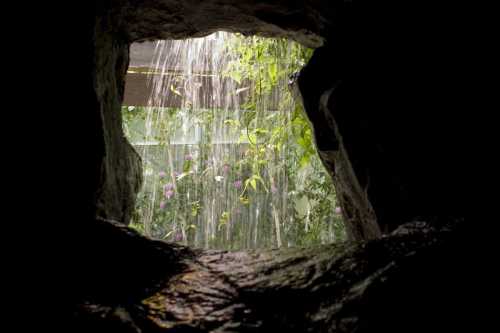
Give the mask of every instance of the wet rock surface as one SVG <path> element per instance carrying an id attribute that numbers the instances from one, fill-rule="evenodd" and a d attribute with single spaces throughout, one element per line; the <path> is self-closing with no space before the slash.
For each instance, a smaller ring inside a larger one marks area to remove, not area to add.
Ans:
<path id="1" fill-rule="evenodd" d="M 172 251 L 179 251 L 179 267 L 164 280 L 160 278 L 151 286 L 150 280 L 130 284 L 144 287 L 135 299 L 127 298 L 117 302 L 113 297 L 101 302 L 99 297 L 74 304 L 74 328 L 87 332 L 99 330 L 106 327 L 121 332 L 273 332 L 281 331 L 300 332 L 377 332 L 381 330 L 393 332 L 415 332 L 430 331 L 435 328 L 454 327 L 453 316 L 462 313 L 470 300 L 469 295 L 461 293 L 462 297 L 455 300 L 456 304 L 449 304 L 449 296 L 460 291 L 460 287 L 470 277 L 454 257 L 462 252 L 460 246 L 463 223 L 447 223 L 440 228 L 422 222 L 406 225 L 389 236 L 363 243 L 348 243 L 316 247 L 252 252 L 194 251 L 178 247 L 171 249 L 169 244 L 160 245 L 169 256 Z M 154 265 L 140 270 L 145 275 L 155 275 L 163 269 L 156 260 Z M 120 237 L 136 242 L 140 236 L 122 229 Z M 126 271 L 133 270 L 135 263 L 120 268 Z M 134 251 L 141 253 L 142 246 L 135 244 Z M 467 318 L 461 324 L 471 324 Z"/>

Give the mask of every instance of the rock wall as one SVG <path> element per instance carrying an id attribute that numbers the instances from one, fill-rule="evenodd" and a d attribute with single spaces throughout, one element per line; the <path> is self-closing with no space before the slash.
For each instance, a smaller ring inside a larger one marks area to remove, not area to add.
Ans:
<path id="1" fill-rule="evenodd" d="M 119 105 L 123 95 L 123 72 L 127 57 L 124 43 L 145 40 L 172 38 L 181 38 L 202 36 L 217 30 L 237 31 L 246 34 L 259 34 L 267 36 L 278 36 L 292 38 L 308 46 L 317 47 L 327 41 L 336 24 L 334 18 L 346 11 L 345 4 L 341 1 L 330 2 L 326 1 L 302 2 L 288 1 L 276 2 L 214 1 L 197 2 L 191 1 L 149 1 L 145 2 L 124 1 L 111 3 L 101 8 L 104 17 L 97 23 L 96 48 L 97 65 L 96 84 L 102 109 L 106 155 L 101 168 L 100 187 L 97 197 L 98 215 L 127 222 L 134 192 L 138 183 L 130 180 L 137 175 L 138 168 L 127 144 L 123 142 L 122 134 L 118 125 L 120 117 Z M 352 239 L 367 239 L 379 236 L 376 215 L 361 187 L 345 154 L 343 154 L 343 168 L 348 170 L 349 178 L 344 179 L 345 190 L 339 195 L 345 212 L 349 214 L 347 221 Z M 318 144 L 323 145 L 322 137 L 329 136 L 333 133 L 332 128 L 317 128 Z M 315 118 L 312 113 L 321 111 L 308 108 L 314 122 Z M 315 83 L 307 85 L 317 91 Z M 320 66 L 331 66 L 323 62 Z M 322 152 L 325 160 L 329 158 Z"/>
<path id="2" fill-rule="evenodd" d="M 376 220 L 381 232 L 388 233 L 404 223 L 418 219 L 431 220 L 450 217 L 463 217 L 468 198 L 462 192 L 468 165 L 464 161 L 464 127 L 460 114 L 467 113 L 469 92 L 463 83 L 464 73 L 458 68 L 468 62 L 461 56 L 467 52 L 457 40 L 459 28 L 456 22 L 444 18 L 447 8 L 376 2 L 354 4 L 345 8 L 323 47 L 317 50 L 299 80 L 307 111 L 316 130 L 318 148 L 323 159 L 332 172 L 348 222 L 347 226 L 353 239 L 367 239 L 379 234 L 370 221 Z M 424 25 L 421 21 L 422 16 L 427 19 Z M 451 26 L 457 31 L 450 34 Z"/>
<path id="3" fill-rule="evenodd" d="M 113 9 L 116 25 L 124 34 L 130 42 L 135 41 L 155 39 L 173 39 L 203 36 L 219 30 L 224 30 L 243 33 L 248 35 L 255 34 L 290 37 L 312 47 L 320 46 L 332 23 L 332 18 L 343 5 L 343 1 L 336 0 L 332 1 L 321 0 L 317 1 L 304 0 L 300 1 L 255 1 L 213 0 L 205 1 L 153 0 L 143 1 L 125 0 L 115 2 Z"/>
<path id="4" fill-rule="evenodd" d="M 464 218 L 470 196 L 463 185 L 472 156 L 464 143 L 471 135 L 458 114 L 476 112 L 469 102 L 473 84 L 462 67 L 469 65 L 464 31 L 457 22 L 468 15 L 457 15 L 452 6 L 403 3 L 332 1 L 153 1 L 111 0 L 86 2 L 62 17 L 56 14 L 54 30 L 43 39 L 43 45 L 57 61 L 58 70 L 50 73 L 57 85 L 34 87 L 43 93 L 53 123 L 33 142 L 28 186 L 21 189 L 36 198 L 22 209 L 35 211 L 33 221 L 44 226 L 47 236 L 28 230 L 42 241 L 28 253 L 27 260 L 17 260 L 27 268 L 28 282 L 20 289 L 29 291 L 22 320 L 16 323 L 22 328 L 28 318 L 43 330 L 44 326 L 30 316 L 48 312 L 44 319 L 53 321 L 48 330 L 75 332 L 111 331 L 116 332 L 249 332 L 256 331 L 373 332 L 482 331 L 491 318 L 486 308 L 490 308 L 495 283 L 490 283 L 493 250 L 484 251 L 478 244 L 488 244 L 482 228 L 473 228 Z M 201 35 L 220 28 L 290 36 L 310 45 L 322 44 L 298 81 L 307 112 L 314 125 L 319 152 L 334 176 L 349 222 L 348 227 L 353 239 L 371 238 L 397 230 L 378 239 L 317 248 L 245 253 L 202 252 L 147 239 L 119 224 L 94 218 L 96 214 L 126 222 L 140 180 L 139 160 L 123 138 L 120 125 L 120 105 L 123 94 L 128 45 L 135 40 Z M 37 29 L 52 22 L 42 15 L 43 20 Z M 60 142 L 69 143 L 70 148 L 62 151 Z M 74 10 L 84 17 L 75 21 Z M 47 300 L 57 303 L 55 307 L 47 306 Z M 39 178 L 32 183 L 34 170 Z M 41 51 L 37 61 L 45 60 Z"/>
<path id="5" fill-rule="evenodd" d="M 122 128 L 121 107 L 124 95 L 124 84 L 129 62 L 129 44 L 112 33 L 106 30 L 110 28 L 110 19 L 107 15 L 98 20 L 96 25 L 95 62 L 95 88 L 102 129 L 104 152 L 100 167 L 101 172 L 96 197 L 96 215 L 105 218 L 128 223 L 135 205 L 136 195 L 142 183 L 142 172 L 141 161 L 139 156 L 125 137 Z"/>
<path id="6" fill-rule="evenodd" d="M 95 65 L 94 81 L 105 149 L 99 168 L 100 172 L 95 202 L 99 216 L 127 222 L 136 192 L 140 183 L 140 168 L 137 156 L 123 138 L 119 107 L 123 98 L 124 76 L 128 61 L 128 45 L 134 41 L 201 36 L 217 30 L 239 31 L 248 34 L 258 33 L 269 36 L 286 36 L 318 49 L 299 79 L 299 85 L 307 112 L 313 124 L 318 148 L 325 165 L 331 170 L 346 217 L 347 228 L 352 239 L 370 239 L 395 229 L 400 224 L 419 218 L 462 216 L 465 199 L 460 193 L 461 174 L 465 174 L 459 146 L 460 127 L 449 122 L 449 110 L 460 107 L 452 95 L 460 88 L 452 62 L 445 62 L 454 52 L 453 44 L 444 47 L 438 43 L 443 36 L 439 20 L 439 8 L 430 13 L 425 5 L 417 7 L 391 4 L 355 3 L 348 1 L 188 1 L 156 0 L 144 1 L 123 0 L 105 2 L 97 8 L 94 39 Z M 420 17 L 430 17 L 425 26 L 420 23 Z M 399 15 L 389 15 L 389 8 L 398 11 Z M 447 197 L 452 204 L 445 203 L 442 197 Z"/>

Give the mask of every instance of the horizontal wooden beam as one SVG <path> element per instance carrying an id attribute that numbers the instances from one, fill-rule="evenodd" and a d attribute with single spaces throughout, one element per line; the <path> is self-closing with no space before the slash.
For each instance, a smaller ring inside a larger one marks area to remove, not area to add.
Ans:
<path id="1" fill-rule="evenodd" d="M 215 74 L 211 73 L 196 73 L 188 76 L 178 71 L 167 71 L 162 74 L 148 68 L 132 68 L 127 72 L 124 100 L 123 104 L 129 106 L 150 106 L 180 108 L 183 107 L 191 107 L 208 109 L 212 108 L 231 109 L 242 109 L 252 89 L 241 89 L 246 87 L 250 88 L 251 83 L 243 83 L 240 85 L 235 84 L 230 78 L 214 79 Z M 273 110 L 277 110 L 279 94 L 277 90 L 270 99 L 268 109 Z M 154 89 L 158 90 L 158 87 L 153 87 L 153 82 L 158 82 L 160 92 L 153 92 Z"/>

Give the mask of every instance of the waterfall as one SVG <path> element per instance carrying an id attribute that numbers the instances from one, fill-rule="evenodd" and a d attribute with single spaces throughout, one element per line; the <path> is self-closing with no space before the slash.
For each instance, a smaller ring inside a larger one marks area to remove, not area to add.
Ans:
<path id="1" fill-rule="evenodd" d="M 296 106 L 288 90 L 287 77 L 281 78 L 268 96 L 249 106 L 248 100 L 262 89 L 262 84 L 248 79 L 239 80 L 227 72 L 238 73 L 238 59 L 228 47 L 238 36 L 225 32 L 217 32 L 206 37 L 181 40 L 163 40 L 155 42 L 154 54 L 147 71 L 150 94 L 140 120 L 137 116 L 126 131 L 135 131 L 141 135 L 129 135 L 130 140 L 142 157 L 144 170 L 144 184 L 140 195 L 135 224 L 139 224 L 146 235 L 199 248 L 236 249 L 290 246 L 297 244 L 297 234 L 307 237 L 309 225 L 302 226 L 301 211 L 308 211 L 306 219 L 309 224 L 311 205 L 315 204 L 314 199 L 303 200 L 296 195 L 301 185 L 294 182 L 314 173 L 314 169 L 306 166 L 301 172 L 289 171 L 294 168 L 300 169 L 299 163 L 289 163 L 294 154 L 292 144 L 273 144 L 277 137 L 282 137 L 289 141 L 293 139 L 292 133 L 283 133 L 276 130 L 292 124 Z M 281 53 L 275 73 L 292 72 L 286 60 L 291 57 L 292 41 Z M 322 244 L 334 240 L 338 230 L 334 226 L 338 219 L 333 220 L 319 231 Z M 255 62 L 255 69 L 260 73 L 267 64 Z M 335 217 L 335 203 L 324 214 Z M 129 106 L 126 110 L 132 112 L 135 108 Z"/>

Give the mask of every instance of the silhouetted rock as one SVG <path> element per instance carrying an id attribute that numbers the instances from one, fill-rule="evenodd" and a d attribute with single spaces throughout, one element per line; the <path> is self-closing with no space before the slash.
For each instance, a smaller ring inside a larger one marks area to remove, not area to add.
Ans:
<path id="1" fill-rule="evenodd" d="M 60 84 L 45 94 L 62 125 L 53 132 L 45 130 L 43 139 L 58 139 L 70 143 L 71 149 L 62 151 L 57 140 L 41 149 L 36 168 L 57 195 L 36 194 L 42 198 L 38 215 L 48 216 L 50 237 L 39 237 L 57 250 L 42 258 L 46 268 L 37 274 L 60 307 L 53 309 L 54 321 L 69 322 L 66 332 L 210 332 L 443 332 L 467 328 L 478 331 L 472 324 L 485 323 L 479 314 L 486 303 L 475 299 L 486 269 L 494 266 L 475 262 L 492 252 L 480 252 L 464 218 L 471 194 L 464 190 L 470 156 L 463 143 L 471 134 L 459 121 L 461 112 L 477 112 L 467 101 L 473 82 L 467 79 L 462 68 L 468 64 L 466 34 L 459 26 L 466 15 L 456 15 L 454 5 L 343 1 L 214 1 L 120 0 L 82 3 L 75 7 L 84 18 L 74 21 L 71 14 L 54 22 L 58 34 L 44 40 L 44 47 L 49 49 L 71 35 L 70 44 L 57 57 L 58 71 L 51 73 Z M 293 38 L 309 46 L 320 47 L 297 79 L 306 111 L 314 127 L 319 155 L 333 174 L 350 238 L 356 242 L 314 248 L 253 252 L 200 252 L 147 239 L 121 225 L 127 224 L 141 180 L 140 159 L 124 138 L 121 126 L 121 110 L 130 43 L 135 41 L 202 36 L 219 29 Z M 98 216 L 120 222 L 112 223 L 94 219 Z"/>
<path id="2" fill-rule="evenodd" d="M 464 224 L 459 221 L 449 221 L 440 228 L 424 222 L 406 224 L 395 232 L 380 239 L 361 243 L 346 243 L 315 247 L 262 251 L 229 252 L 225 251 L 191 251 L 166 244 L 156 247 L 148 245 L 149 239 L 139 240 L 140 236 L 119 229 L 102 226 L 111 232 L 106 239 L 111 242 L 116 235 L 124 247 L 134 249 L 137 258 L 153 258 L 150 267 L 144 267 L 140 260 L 132 260 L 107 272 L 112 276 L 127 276 L 129 272 L 140 272 L 149 277 L 165 275 L 165 279 L 130 279 L 130 293 L 104 298 L 106 291 L 80 301 L 74 309 L 71 331 L 94 332 L 105 328 L 121 332 L 278 332 L 424 332 L 449 329 L 474 324 L 472 318 L 462 317 L 457 322 L 455 316 L 468 313 L 473 297 L 463 290 L 465 284 L 472 282 L 472 274 L 464 270 L 463 263 L 467 261 L 462 242 Z M 179 265 L 168 274 L 152 250 L 165 253 L 165 258 L 171 257 L 173 252 L 177 252 Z M 95 280 L 96 288 L 104 282 Z"/>

